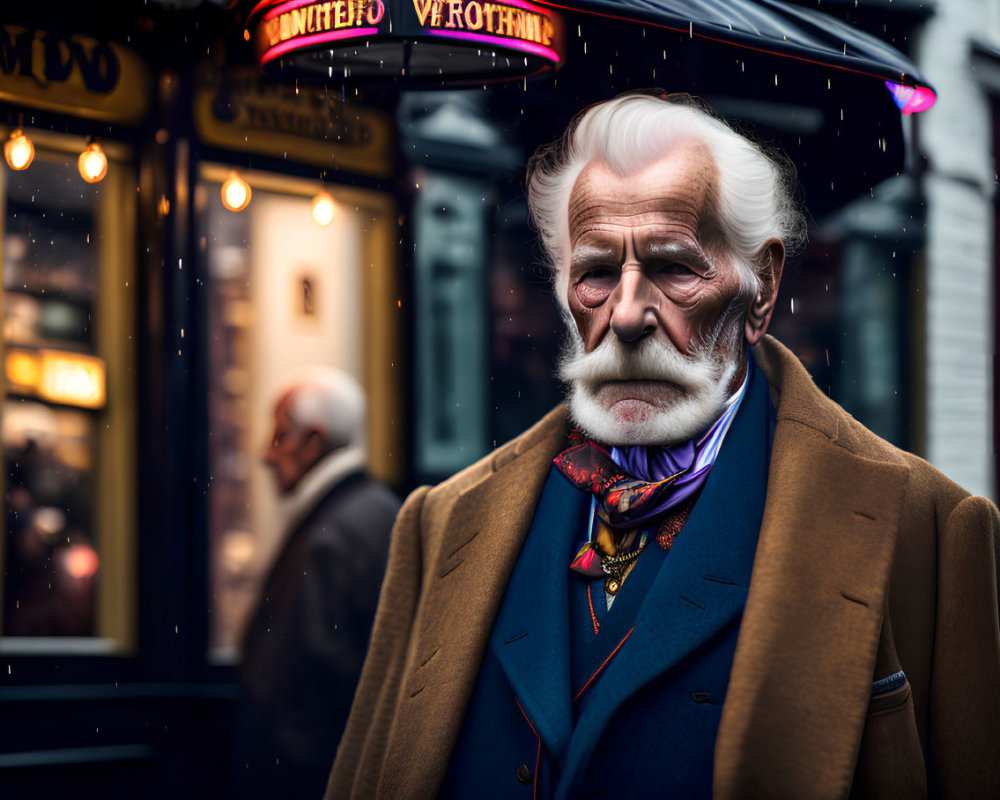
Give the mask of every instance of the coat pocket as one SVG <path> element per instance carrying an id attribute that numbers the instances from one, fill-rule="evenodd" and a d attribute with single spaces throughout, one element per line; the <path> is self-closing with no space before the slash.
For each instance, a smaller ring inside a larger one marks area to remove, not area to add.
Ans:
<path id="1" fill-rule="evenodd" d="M 912 691 L 909 683 L 904 673 L 901 671 L 873 683 L 871 698 L 869 702 L 868 713 L 868 718 L 889 713 L 904 708 L 909 703 L 911 704 Z"/>
<path id="2" fill-rule="evenodd" d="M 870 699 L 850 796 L 854 800 L 916 800 L 927 797 L 926 775 L 922 749 L 917 730 L 910 684 L 900 672 L 901 677 L 889 682 L 876 681 L 873 685 L 873 693 Z"/>

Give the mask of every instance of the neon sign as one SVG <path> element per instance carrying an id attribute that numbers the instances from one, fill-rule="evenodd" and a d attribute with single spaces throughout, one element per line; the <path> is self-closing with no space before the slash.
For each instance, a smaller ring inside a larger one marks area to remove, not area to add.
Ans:
<path id="1" fill-rule="evenodd" d="M 266 63 L 288 52 L 329 42 L 371 36 L 379 32 L 378 26 L 385 16 L 386 10 L 382 0 L 334 0 L 326 2 L 304 2 L 300 0 L 292 0 L 270 9 L 265 15 L 260 28 L 266 50 L 261 57 L 261 64 Z"/>
<path id="2" fill-rule="evenodd" d="M 336 73 L 359 78 L 449 79 L 461 81 L 502 80 L 561 67 L 565 58 L 563 21 L 557 12 L 524 0 L 259 0 L 247 14 L 248 38 L 253 37 L 260 65 L 304 70 L 328 78 Z"/>
<path id="3" fill-rule="evenodd" d="M 468 41 L 524 50 L 548 58 L 554 63 L 560 62 L 559 54 L 552 47 L 556 31 L 551 12 L 519 0 L 506 0 L 490 2 L 479 0 L 411 0 L 422 31 L 432 35 L 447 36 Z"/>

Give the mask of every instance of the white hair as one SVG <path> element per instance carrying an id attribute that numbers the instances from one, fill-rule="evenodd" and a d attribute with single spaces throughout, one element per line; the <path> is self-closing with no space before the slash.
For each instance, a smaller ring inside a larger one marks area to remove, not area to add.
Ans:
<path id="1" fill-rule="evenodd" d="M 787 253 L 796 251 L 805 240 L 805 218 L 795 197 L 797 182 L 792 163 L 744 137 L 702 103 L 687 95 L 628 94 L 589 108 L 574 120 L 560 140 L 536 152 L 528 168 L 528 205 L 554 276 L 557 297 L 564 310 L 567 304 L 569 243 L 568 208 L 573 187 L 584 166 L 597 159 L 625 178 L 662 159 L 681 143 L 698 142 L 706 147 L 716 166 L 718 186 L 713 199 L 716 219 L 739 272 L 742 296 L 752 298 L 759 289 L 757 263 L 761 249 L 769 239 L 781 240 Z"/>
<path id="2" fill-rule="evenodd" d="M 365 439 L 366 411 L 366 401 L 363 390 L 355 379 L 345 371 L 324 365 L 314 365 L 300 368 L 285 380 L 279 396 L 289 395 L 290 399 L 290 418 L 295 432 L 313 426 L 323 431 L 331 447 L 336 448 L 348 445 L 363 446 Z"/>

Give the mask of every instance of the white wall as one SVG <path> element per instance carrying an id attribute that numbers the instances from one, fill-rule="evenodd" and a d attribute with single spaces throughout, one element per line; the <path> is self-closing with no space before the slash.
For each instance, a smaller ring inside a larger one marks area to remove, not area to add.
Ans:
<path id="1" fill-rule="evenodd" d="M 920 147 L 930 163 L 924 188 L 927 198 L 927 455 L 932 464 L 974 493 L 995 497 L 992 436 L 992 387 L 993 319 L 992 194 L 995 181 L 989 104 L 970 67 L 970 38 L 983 33 L 984 20 L 997 20 L 995 0 L 949 0 L 936 4 L 937 11 L 922 31 L 918 54 L 920 66 L 939 93 L 937 105 L 918 119 Z"/>

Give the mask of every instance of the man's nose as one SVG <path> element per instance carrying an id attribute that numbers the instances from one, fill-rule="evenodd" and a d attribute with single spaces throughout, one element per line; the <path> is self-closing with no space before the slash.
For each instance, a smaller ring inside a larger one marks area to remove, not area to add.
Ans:
<path id="1" fill-rule="evenodd" d="M 653 332 L 659 323 L 657 313 L 660 293 L 639 267 L 626 265 L 623 269 L 617 286 L 610 299 L 612 303 L 611 328 L 621 341 L 630 342 L 636 341 Z"/>

